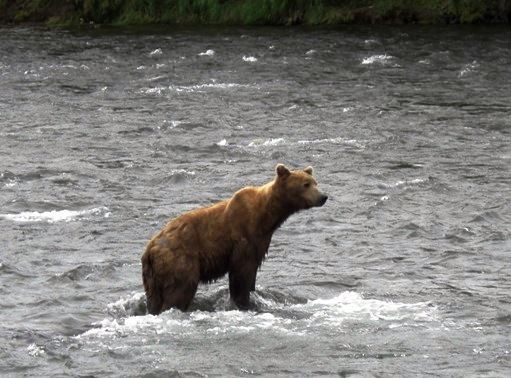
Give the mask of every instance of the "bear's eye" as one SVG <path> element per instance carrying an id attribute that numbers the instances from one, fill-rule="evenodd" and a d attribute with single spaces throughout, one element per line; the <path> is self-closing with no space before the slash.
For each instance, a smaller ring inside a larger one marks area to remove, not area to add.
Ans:
<path id="1" fill-rule="evenodd" d="M 309 188 L 311 184 L 309 183 L 311 182 L 305 182 L 304 185 L 305 188 Z"/>

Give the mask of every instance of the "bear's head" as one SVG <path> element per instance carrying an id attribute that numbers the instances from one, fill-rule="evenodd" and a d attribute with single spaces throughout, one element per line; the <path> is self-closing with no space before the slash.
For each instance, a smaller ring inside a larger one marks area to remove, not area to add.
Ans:
<path id="1" fill-rule="evenodd" d="M 320 191 L 317 186 L 317 183 L 312 176 L 313 168 L 309 166 L 303 170 L 295 170 L 291 171 L 282 164 L 278 164 L 276 167 L 277 176 L 275 182 L 280 192 L 283 197 L 282 200 L 288 203 L 296 211 L 313 207 L 319 207 L 324 205 L 328 198 L 328 196 Z"/>

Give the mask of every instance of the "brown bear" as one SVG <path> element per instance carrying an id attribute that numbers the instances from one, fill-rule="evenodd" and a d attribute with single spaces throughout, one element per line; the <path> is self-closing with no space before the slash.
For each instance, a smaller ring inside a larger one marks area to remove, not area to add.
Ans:
<path id="1" fill-rule="evenodd" d="M 254 291 L 257 271 L 267 253 L 273 233 L 290 215 L 301 210 L 324 205 L 328 197 L 318 190 L 316 181 L 312 176 L 313 168 L 309 167 L 301 171 L 290 171 L 282 164 L 277 164 L 276 169 L 276 176 L 274 180 L 260 187 L 246 187 L 236 192 L 231 198 L 208 207 L 201 208 L 187 212 L 172 220 L 150 240 L 142 257 L 142 270 L 143 282 L 146 295 L 148 312 L 155 315 L 171 308 L 186 310 L 195 295 L 199 282 L 212 282 L 229 272 L 229 285 L 230 297 L 240 309 L 248 309 L 250 292 Z"/>

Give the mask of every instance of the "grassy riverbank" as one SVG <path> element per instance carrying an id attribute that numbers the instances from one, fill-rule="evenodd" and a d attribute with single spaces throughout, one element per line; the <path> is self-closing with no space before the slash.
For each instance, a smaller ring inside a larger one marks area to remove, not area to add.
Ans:
<path id="1" fill-rule="evenodd" d="M 42 23 L 52 25 L 74 25 L 87 23 L 123 25 L 138 24 L 222 24 L 255 25 L 331 24 L 352 23 L 374 24 L 435 23 L 494 23 L 511 21 L 511 0 L 344 0 L 0 0 L 0 23 Z"/>

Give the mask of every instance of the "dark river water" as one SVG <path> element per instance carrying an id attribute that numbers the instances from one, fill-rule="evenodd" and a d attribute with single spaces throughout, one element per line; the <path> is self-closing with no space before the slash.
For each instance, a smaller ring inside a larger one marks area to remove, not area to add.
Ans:
<path id="1" fill-rule="evenodd" d="M 226 376 L 459 377 L 509 377 L 511 364 L 511 28 L 507 27 L 350 27 L 338 29 L 277 28 L 106 29 L 68 31 L 10 28 L 0 29 L 0 373 L 1 377 L 222 377 Z M 312 164 L 319 187 L 331 196 L 326 205 L 291 217 L 275 234 L 252 299 L 258 310 L 240 312 L 230 303 L 226 278 L 200 287 L 188 313 L 172 310 L 157 316 L 147 315 L 142 285 L 140 259 L 146 242 L 171 218 L 187 210 L 228 198 L 240 187 L 270 182 L 277 162 L 300 170 Z"/>

